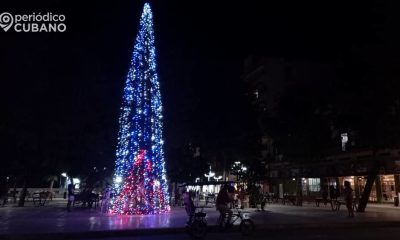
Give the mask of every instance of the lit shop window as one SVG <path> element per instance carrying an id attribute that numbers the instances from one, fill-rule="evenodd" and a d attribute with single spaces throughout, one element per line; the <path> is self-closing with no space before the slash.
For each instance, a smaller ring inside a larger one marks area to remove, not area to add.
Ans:
<path id="1" fill-rule="evenodd" d="M 320 190 L 320 178 L 310 178 L 308 179 L 309 187 L 309 191 L 312 192 L 319 192 Z"/>

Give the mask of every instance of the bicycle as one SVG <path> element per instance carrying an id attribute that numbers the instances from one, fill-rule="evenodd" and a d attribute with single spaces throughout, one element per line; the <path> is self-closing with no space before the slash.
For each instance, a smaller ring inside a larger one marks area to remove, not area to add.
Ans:
<path id="1" fill-rule="evenodd" d="M 229 223 L 229 225 L 227 221 L 229 213 L 221 214 L 220 215 L 217 221 L 217 226 L 218 226 L 220 230 L 226 230 L 230 224 L 231 227 L 232 226 L 239 220 L 240 220 L 239 226 L 240 230 L 243 235 L 249 235 L 253 232 L 255 227 L 253 222 L 249 217 L 248 215 L 243 212 L 241 212 L 236 206 L 235 208 L 236 212 L 232 213 L 232 217 Z"/>
<path id="2" fill-rule="evenodd" d="M 186 229 L 189 234 L 190 235 L 195 238 L 198 239 L 204 238 L 207 233 L 207 226 L 206 215 L 207 215 L 203 210 L 205 209 L 202 207 L 200 208 L 196 208 L 195 212 L 194 212 L 193 216 L 189 216 L 189 221 L 187 222 Z M 202 209 L 200 211 L 196 210 L 198 209 Z"/>

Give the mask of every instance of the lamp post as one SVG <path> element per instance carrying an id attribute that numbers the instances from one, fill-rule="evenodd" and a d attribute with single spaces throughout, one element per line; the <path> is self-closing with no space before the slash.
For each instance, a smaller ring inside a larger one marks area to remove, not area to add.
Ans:
<path id="1" fill-rule="evenodd" d="M 215 173 L 211 171 L 211 167 L 210 165 L 209 173 L 208 174 L 204 174 L 205 178 L 206 176 L 208 180 L 207 181 L 209 182 L 211 177 L 214 177 L 215 175 Z"/>
<path id="2" fill-rule="evenodd" d="M 63 177 L 67 178 L 67 174 L 68 173 L 64 172 L 60 174 L 59 189 L 59 194 L 61 195 L 63 190 L 65 187 L 65 182 L 63 186 L 62 181 Z"/>
<path id="3" fill-rule="evenodd" d="M 213 177 L 215 181 L 216 180 L 218 183 L 218 180 L 222 179 L 222 176 L 214 177 L 216 176 Z"/>
<path id="4" fill-rule="evenodd" d="M 238 182 L 240 180 L 240 176 L 247 171 L 247 167 L 243 165 L 240 161 L 235 161 L 231 169 L 232 173 L 236 175 L 237 179 Z"/>
<path id="5" fill-rule="evenodd" d="M 62 181 L 62 177 L 63 177 L 67 178 L 67 174 L 68 173 L 64 172 L 60 174 L 60 193 L 62 189 L 65 188 L 65 182 L 64 185 L 63 187 Z"/>
<path id="6" fill-rule="evenodd" d="M 217 182 L 221 179 L 222 179 L 222 176 L 217 176 L 219 177 L 214 176 L 214 178 L 213 176 L 214 180 L 218 181 Z M 216 188 L 216 187 L 214 184 L 214 189 L 213 187 L 214 190 L 214 194 L 216 191 L 215 192 Z M 219 191 L 219 190 L 218 189 L 218 191 Z"/>
<path id="7" fill-rule="evenodd" d="M 210 165 L 209 173 L 208 174 L 204 174 L 205 178 L 206 176 L 208 180 L 206 181 L 208 182 L 211 180 L 209 179 L 215 176 L 215 173 L 211 171 L 211 167 Z M 207 190 L 210 190 L 210 185 L 208 185 L 207 188 Z"/>

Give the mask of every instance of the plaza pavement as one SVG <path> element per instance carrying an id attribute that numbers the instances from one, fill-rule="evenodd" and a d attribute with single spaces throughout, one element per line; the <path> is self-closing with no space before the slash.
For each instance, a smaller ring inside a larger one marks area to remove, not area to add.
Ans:
<path id="1" fill-rule="evenodd" d="M 127 236 L 183 232 L 187 217 L 183 207 L 173 207 L 170 213 L 157 215 L 137 216 L 118 216 L 100 213 L 98 209 L 83 209 L 76 206 L 70 214 L 65 210 L 66 201 L 53 201 L 45 206 L 35 206 L 31 203 L 27 203 L 27 206 L 22 208 L 11 205 L 0 208 L 0 239 L 75 239 L 92 237 Z M 389 205 L 369 204 L 365 213 L 356 213 L 355 218 L 347 218 L 347 212 L 344 206 L 338 211 L 332 211 L 331 207 L 322 205 L 317 208 L 314 203 L 306 203 L 301 206 L 283 205 L 279 203 L 267 204 L 265 212 L 258 212 L 254 209 L 245 209 L 255 224 L 257 229 L 261 229 L 273 231 L 302 229 L 307 228 L 349 228 L 390 227 L 400 227 L 400 208 Z M 207 213 L 207 220 L 210 231 L 214 231 L 218 215 L 215 208 L 204 208 Z"/>

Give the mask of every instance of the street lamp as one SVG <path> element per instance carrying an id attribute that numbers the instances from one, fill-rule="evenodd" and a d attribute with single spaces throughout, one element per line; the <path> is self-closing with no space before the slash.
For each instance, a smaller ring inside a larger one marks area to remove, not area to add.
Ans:
<path id="1" fill-rule="evenodd" d="M 67 173 L 66 172 L 62 172 L 60 175 L 59 189 L 59 193 L 61 193 L 62 189 L 65 188 L 65 184 L 66 186 L 65 182 L 63 187 L 62 183 L 62 177 L 68 178 L 67 177 Z"/>
<path id="2" fill-rule="evenodd" d="M 80 188 L 80 184 L 81 182 L 79 178 L 74 178 L 72 179 L 74 184 L 78 186 L 75 187 L 78 189 Z"/>
<path id="3" fill-rule="evenodd" d="M 222 176 L 214 177 L 216 176 L 212 177 L 218 182 L 218 180 L 222 179 Z"/>
<path id="4" fill-rule="evenodd" d="M 209 173 L 208 174 L 204 174 L 205 178 L 206 176 L 208 180 L 206 181 L 208 182 L 211 180 L 209 179 L 215 176 L 215 173 L 211 171 L 211 164 L 210 166 Z M 208 185 L 207 188 L 208 191 L 210 191 L 210 185 Z"/>
<path id="5" fill-rule="evenodd" d="M 208 174 L 204 174 L 205 177 L 207 177 L 209 183 L 211 177 L 214 177 L 215 175 L 215 173 L 211 171 L 211 167 L 210 165 L 210 169 Z"/>
<path id="6" fill-rule="evenodd" d="M 239 181 L 241 175 L 247 171 L 247 167 L 243 165 L 240 161 L 235 161 L 232 167 L 231 168 L 232 173 L 237 176 L 237 181 Z"/>

